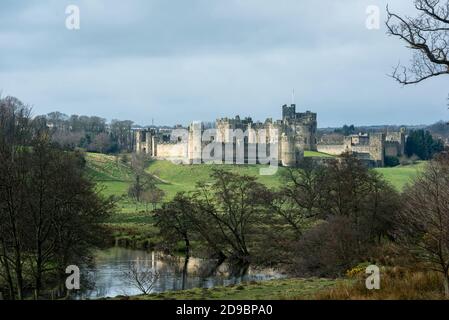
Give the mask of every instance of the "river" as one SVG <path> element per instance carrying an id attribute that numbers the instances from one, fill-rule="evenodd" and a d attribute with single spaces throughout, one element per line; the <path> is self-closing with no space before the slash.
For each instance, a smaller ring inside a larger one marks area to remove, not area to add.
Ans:
<path id="1" fill-rule="evenodd" d="M 239 283 L 243 281 L 261 281 L 280 278 L 284 276 L 275 270 L 249 267 L 245 268 L 237 268 L 226 263 L 217 266 L 217 261 L 190 257 L 186 263 L 185 257 L 178 257 L 168 256 L 158 252 L 152 252 L 115 247 L 99 251 L 95 254 L 94 267 L 86 270 L 93 287 L 83 291 L 79 298 L 86 299 L 96 299 L 123 295 L 128 296 L 142 294 L 124 275 L 133 263 L 137 263 L 145 265 L 156 271 L 159 275 L 151 292 L 158 293 L 173 290 L 178 290 L 196 288 L 210 288 L 216 286 L 225 286 Z"/>

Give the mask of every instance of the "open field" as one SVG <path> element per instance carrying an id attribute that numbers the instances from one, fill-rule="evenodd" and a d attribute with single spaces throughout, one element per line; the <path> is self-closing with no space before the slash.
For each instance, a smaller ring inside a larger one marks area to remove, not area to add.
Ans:
<path id="1" fill-rule="evenodd" d="M 275 280 L 260 282 L 254 282 L 223 287 L 216 287 L 209 289 L 203 289 L 199 288 L 195 289 L 180 291 L 174 291 L 144 296 L 136 296 L 130 298 L 134 300 L 159 300 L 163 299 L 190 300 L 287 300 L 312 299 L 316 294 L 334 287 L 339 284 L 349 282 L 349 280 L 336 280 L 326 279 L 310 278 L 308 279 L 289 279 Z"/>

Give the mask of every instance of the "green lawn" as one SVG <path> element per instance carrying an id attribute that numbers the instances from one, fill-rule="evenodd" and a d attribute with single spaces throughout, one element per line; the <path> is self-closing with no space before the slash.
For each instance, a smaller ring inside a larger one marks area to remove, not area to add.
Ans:
<path id="1" fill-rule="evenodd" d="M 309 157 L 326 158 L 334 158 L 335 156 L 328 154 L 320 152 L 314 151 L 305 151 L 304 153 L 304 157 Z"/>
<path id="2" fill-rule="evenodd" d="M 216 287 L 209 289 L 203 289 L 199 288 L 195 289 L 180 291 L 173 291 L 157 294 L 134 296 L 130 299 L 137 300 L 159 300 L 163 299 L 190 300 L 286 300 L 313 299 L 318 292 L 323 291 L 343 282 L 347 282 L 350 280 L 335 280 L 327 279 L 310 278 L 306 279 L 286 279 L 247 283 L 243 284 L 223 287 Z"/>
<path id="3" fill-rule="evenodd" d="M 389 168 L 376 168 L 375 170 L 382 174 L 388 182 L 389 181 L 397 190 L 401 191 L 407 183 L 411 183 L 413 180 L 425 166 L 425 162 L 419 162 L 416 164 L 404 166 L 400 166 Z"/>

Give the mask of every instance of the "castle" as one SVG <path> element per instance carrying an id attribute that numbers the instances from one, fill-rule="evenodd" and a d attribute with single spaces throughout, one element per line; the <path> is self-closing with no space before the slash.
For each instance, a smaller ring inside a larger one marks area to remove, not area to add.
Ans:
<path id="1" fill-rule="evenodd" d="M 304 156 L 304 151 L 317 151 L 337 156 L 347 152 L 352 153 L 372 167 L 379 167 L 384 166 L 386 156 L 400 156 L 404 154 L 405 140 L 405 132 L 361 134 L 345 136 L 340 144 L 326 144 L 317 142 L 317 114 L 309 111 L 302 113 L 296 111 L 296 104 L 282 105 L 282 119 L 273 121 L 270 117 L 263 122 L 255 122 L 249 117 L 241 119 L 238 115 L 233 119 L 225 118 L 218 119 L 212 124 L 193 122 L 187 129 L 179 126 L 166 131 L 154 128 L 146 129 L 139 129 L 135 131 L 135 152 L 147 154 L 156 159 L 167 160 L 189 164 L 208 163 L 212 158 L 215 163 L 238 164 L 274 163 L 288 167 L 298 166 Z"/>
<path id="2" fill-rule="evenodd" d="M 282 166 L 296 166 L 303 158 L 304 150 L 316 150 L 317 114 L 309 111 L 302 113 L 296 113 L 296 104 L 282 106 L 282 119 L 274 121 L 270 118 L 262 122 L 255 122 L 249 117 L 242 119 L 238 116 L 232 119 L 226 118 L 218 119 L 209 129 L 204 123 L 198 122 L 193 123 L 183 132 L 181 128 L 174 129 L 169 137 L 163 135 L 155 129 L 136 130 L 135 137 L 135 152 L 148 154 L 157 159 L 169 160 L 192 164 L 205 162 L 204 151 L 208 144 L 213 143 L 220 151 L 219 159 L 226 163 L 250 164 L 259 163 L 266 163 L 266 158 L 277 161 Z M 217 153 L 217 148 L 215 148 L 213 152 Z"/>

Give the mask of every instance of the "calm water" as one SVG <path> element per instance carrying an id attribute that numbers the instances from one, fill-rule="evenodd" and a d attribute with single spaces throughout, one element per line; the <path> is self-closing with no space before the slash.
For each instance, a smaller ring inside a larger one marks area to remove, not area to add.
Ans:
<path id="1" fill-rule="evenodd" d="M 97 252 L 95 259 L 95 268 L 87 270 L 94 288 L 83 293 L 81 298 L 93 299 L 123 295 L 137 295 L 142 293 L 125 279 L 124 274 L 130 268 L 130 264 L 137 263 L 148 266 L 158 272 L 159 276 L 152 291 L 154 293 L 176 290 L 219 286 L 235 284 L 245 281 L 257 281 L 275 279 L 283 276 L 274 270 L 268 269 L 241 268 L 233 267 L 225 263 L 217 266 L 217 261 L 194 258 L 190 258 L 186 264 L 185 258 L 167 256 L 160 253 L 120 248 L 112 248 Z"/>

